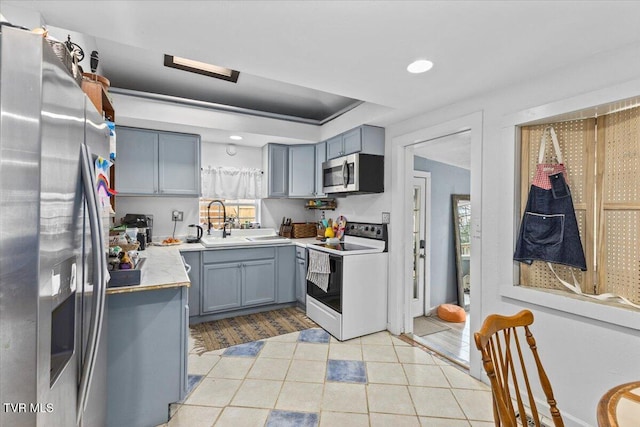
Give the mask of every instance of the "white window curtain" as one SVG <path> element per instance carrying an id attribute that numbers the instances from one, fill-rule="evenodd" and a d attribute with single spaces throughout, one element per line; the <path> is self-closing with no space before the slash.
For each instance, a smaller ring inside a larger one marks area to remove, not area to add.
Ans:
<path id="1" fill-rule="evenodd" d="M 202 168 L 201 176 L 202 182 L 202 197 L 208 198 L 225 199 L 258 199 L 262 197 L 262 171 L 258 169 L 250 168 L 217 167 Z"/>

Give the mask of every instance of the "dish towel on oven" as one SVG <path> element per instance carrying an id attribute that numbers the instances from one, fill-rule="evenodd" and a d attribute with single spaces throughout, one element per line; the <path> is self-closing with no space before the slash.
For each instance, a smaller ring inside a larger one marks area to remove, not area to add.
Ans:
<path id="1" fill-rule="evenodd" d="M 306 279 L 313 283 L 325 292 L 327 292 L 328 288 L 330 269 L 329 255 L 330 254 L 313 250 L 309 250 L 309 264 Z"/>

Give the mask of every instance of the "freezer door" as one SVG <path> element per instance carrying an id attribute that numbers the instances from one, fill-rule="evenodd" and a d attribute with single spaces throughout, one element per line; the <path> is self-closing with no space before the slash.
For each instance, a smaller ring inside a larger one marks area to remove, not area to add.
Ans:
<path id="1" fill-rule="evenodd" d="M 79 377 L 83 376 L 82 371 L 89 358 L 87 352 L 90 347 L 89 343 L 92 318 L 97 308 L 96 294 L 94 294 L 96 277 L 93 253 L 94 248 L 87 202 L 85 198 L 83 261 L 82 298 L 81 344 L 80 348 L 81 360 L 79 367 Z M 102 325 L 97 344 L 94 365 L 90 383 L 87 390 L 86 404 L 81 417 L 81 426 L 86 427 L 101 427 L 106 425 L 106 397 L 107 389 L 106 356 L 107 352 L 106 331 L 106 312 L 103 316 Z M 86 99 L 85 115 L 86 119 L 85 133 L 86 143 L 89 153 L 90 160 L 94 163 L 98 156 L 108 159 L 108 128 L 90 101 Z M 102 216 L 103 240 L 107 242 L 109 222 L 109 211 L 107 206 L 99 210 Z"/>
<path id="2" fill-rule="evenodd" d="M 80 190 L 80 148 L 84 140 L 84 95 L 47 43 L 38 35 L 3 27 L 0 52 L 1 136 L 0 148 L 2 153 L 0 227 L 1 247 L 0 320 L 1 335 L 0 358 L 0 401 L 16 405 L 0 412 L 0 425 L 41 426 L 74 426 L 76 419 L 77 373 L 77 356 L 76 323 L 79 318 L 77 291 L 82 235 L 82 196 Z"/>

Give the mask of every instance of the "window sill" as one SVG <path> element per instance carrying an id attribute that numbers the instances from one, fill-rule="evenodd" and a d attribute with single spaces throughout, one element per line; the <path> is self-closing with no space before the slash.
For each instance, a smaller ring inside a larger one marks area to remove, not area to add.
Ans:
<path id="1" fill-rule="evenodd" d="M 586 297 L 571 294 L 560 290 L 540 289 L 514 285 L 506 285 L 501 288 L 501 296 L 545 307 L 575 315 L 635 330 L 640 330 L 640 310 L 617 303 L 605 303 L 590 299 Z"/>

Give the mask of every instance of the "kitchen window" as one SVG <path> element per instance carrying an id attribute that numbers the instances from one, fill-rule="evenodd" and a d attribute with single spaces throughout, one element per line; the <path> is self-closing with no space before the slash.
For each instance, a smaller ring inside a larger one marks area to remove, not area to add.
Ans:
<path id="1" fill-rule="evenodd" d="M 640 106 L 618 111 L 592 118 L 521 127 L 521 173 L 520 178 L 521 204 L 520 219 L 524 209 L 528 192 L 538 159 L 537 155 L 542 133 L 547 126 L 553 126 L 557 134 L 568 175 L 569 183 L 587 264 L 587 271 L 583 272 L 554 264 L 554 269 L 563 280 L 572 283 L 575 275 L 583 293 L 596 295 L 611 293 L 624 297 L 636 304 L 640 303 Z M 535 262 L 530 266 L 522 264 L 520 268 L 520 284 L 529 287 L 552 289 L 560 288 L 559 282 L 544 262 Z M 554 163 L 552 144 L 548 143 L 543 163 Z"/>
<path id="2" fill-rule="evenodd" d="M 245 224 L 260 223 L 260 199 L 239 199 L 237 200 L 223 200 L 226 209 L 227 221 L 231 224 L 232 228 L 239 228 Z M 212 226 L 217 229 L 222 228 L 223 216 L 223 211 L 221 205 L 217 203 L 211 206 L 210 211 Z M 199 203 L 199 213 L 200 223 L 206 226 L 208 221 L 207 216 L 207 207 L 213 199 L 202 197 Z"/>

